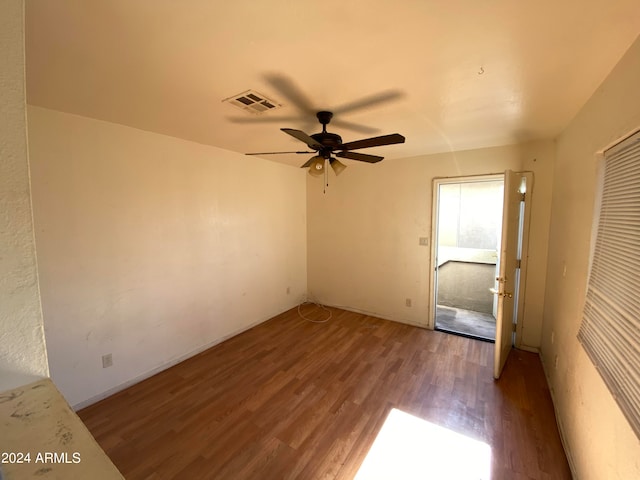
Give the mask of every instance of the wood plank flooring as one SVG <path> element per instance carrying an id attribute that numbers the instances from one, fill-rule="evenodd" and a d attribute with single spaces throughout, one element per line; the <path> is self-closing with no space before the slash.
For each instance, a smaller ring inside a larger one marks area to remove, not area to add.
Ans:
<path id="1" fill-rule="evenodd" d="M 552 405 L 539 359 L 535 354 L 512 350 L 501 380 L 492 380 L 493 344 L 432 331 L 332 308 L 333 316 L 327 323 L 311 323 L 300 318 L 295 308 L 140 383 L 78 412 L 101 446 L 127 479 L 350 479 L 355 476 L 392 407 L 491 445 L 492 455 L 492 479 L 571 479 L 557 429 Z M 323 316 L 323 312 L 306 306 L 307 315 Z"/>

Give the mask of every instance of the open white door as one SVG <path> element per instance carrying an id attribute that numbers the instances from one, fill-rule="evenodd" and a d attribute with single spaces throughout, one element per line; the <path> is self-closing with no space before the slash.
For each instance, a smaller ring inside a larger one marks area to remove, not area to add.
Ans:
<path id="1" fill-rule="evenodd" d="M 503 216 L 498 284 L 498 289 L 495 293 L 498 297 L 494 362 L 494 378 L 499 378 L 513 344 L 514 305 L 515 297 L 517 260 L 520 219 L 520 204 L 522 197 L 520 189 L 522 175 L 507 169 L 504 179 L 504 193 Z"/>

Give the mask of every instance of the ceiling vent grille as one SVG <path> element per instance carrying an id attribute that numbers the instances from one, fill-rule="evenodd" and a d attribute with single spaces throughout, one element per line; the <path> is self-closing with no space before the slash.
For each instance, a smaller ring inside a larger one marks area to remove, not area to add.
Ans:
<path id="1" fill-rule="evenodd" d="M 241 109 L 246 112 L 253 114 L 260 114 L 280 108 L 282 105 L 253 90 L 248 90 L 246 91 L 223 100 L 223 102 L 227 102 Z"/>

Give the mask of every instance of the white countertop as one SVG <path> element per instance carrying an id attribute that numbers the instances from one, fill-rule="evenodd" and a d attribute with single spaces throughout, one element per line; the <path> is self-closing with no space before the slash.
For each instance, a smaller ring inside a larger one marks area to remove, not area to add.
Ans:
<path id="1" fill-rule="evenodd" d="M 80 419 L 71 408 L 50 379 L 44 379 L 0 394 L 0 468 L 4 480 L 40 479 L 44 480 L 61 479 L 124 480 L 124 478 L 97 443 Z"/>

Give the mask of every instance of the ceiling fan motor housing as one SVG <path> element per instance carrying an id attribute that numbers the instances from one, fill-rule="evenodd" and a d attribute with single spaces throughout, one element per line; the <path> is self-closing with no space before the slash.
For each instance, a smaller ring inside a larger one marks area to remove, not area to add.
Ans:
<path id="1" fill-rule="evenodd" d="M 342 144 L 342 139 L 339 135 L 331 133 L 325 132 L 309 135 L 324 147 L 319 150 L 320 154 L 326 158 L 329 156 L 334 149 L 339 149 Z"/>
<path id="2" fill-rule="evenodd" d="M 323 128 L 321 133 L 313 134 L 309 136 L 323 146 L 319 151 L 320 155 L 328 159 L 334 149 L 338 149 L 342 143 L 342 139 L 339 135 L 327 132 L 326 127 L 330 122 L 333 117 L 333 113 L 329 111 L 320 111 L 316 113 L 317 120 L 321 123 Z"/>

